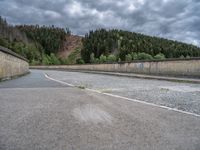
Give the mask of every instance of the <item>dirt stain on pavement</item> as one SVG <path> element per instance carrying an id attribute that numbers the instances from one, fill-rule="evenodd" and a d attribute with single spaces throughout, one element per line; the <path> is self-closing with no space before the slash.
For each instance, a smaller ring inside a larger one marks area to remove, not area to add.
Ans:
<path id="1" fill-rule="evenodd" d="M 73 110 L 73 116 L 77 119 L 83 122 L 91 122 L 96 124 L 97 123 L 112 123 L 112 119 L 113 119 L 111 115 L 107 112 L 98 107 L 98 106 L 90 104 L 86 104 L 88 105 L 85 105 L 78 107 Z"/>

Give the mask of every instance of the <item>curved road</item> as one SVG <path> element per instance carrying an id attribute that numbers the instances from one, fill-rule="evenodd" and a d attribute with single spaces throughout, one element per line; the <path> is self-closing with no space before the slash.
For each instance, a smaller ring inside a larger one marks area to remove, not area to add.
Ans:
<path id="1" fill-rule="evenodd" d="M 111 149 L 128 150 L 132 149 L 137 150 L 158 150 L 200 150 L 200 85 L 194 84 L 179 83 L 164 81 L 134 79 L 110 76 L 98 75 L 74 72 L 53 71 L 41 70 L 31 70 L 31 74 L 20 78 L 0 83 L 0 150 L 41 150 L 45 149 L 52 150 L 76 150 Z M 74 85 L 77 87 L 70 87 Z"/>

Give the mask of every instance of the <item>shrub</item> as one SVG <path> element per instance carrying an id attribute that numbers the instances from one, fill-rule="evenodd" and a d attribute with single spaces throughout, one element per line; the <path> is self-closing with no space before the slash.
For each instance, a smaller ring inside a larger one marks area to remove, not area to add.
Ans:
<path id="1" fill-rule="evenodd" d="M 40 65 L 40 61 L 38 60 L 34 60 L 34 59 L 29 63 L 32 65 Z"/>
<path id="2" fill-rule="evenodd" d="M 131 53 L 132 58 L 133 60 L 137 60 L 138 58 L 138 54 L 136 53 Z"/>
<path id="3" fill-rule="evenodd" d="M 76 60 L 76 63 L 79 64 L 85 64 L 84 60 L 80 58 Z"/>
<path id="4" fill-rule="evenodd" d="M 60 63 L 63 65 L 65 65 L 69 64 L 69 62 L 67 58 L 63 59 L 64 58 L 60 59 Z"/>
<path id="5" fill-rule="evenodd" d="M 32 60 L 41 62 L 42 60 L 41 52 L 42 50 L 41 51 L 36 48 L 34 44 L 26 44 L 25 50 L 26 48 L 25 55 L 27 56 L 25 56 L 31 63 Z"/>
<path id="6" fill-rule="evenodd" d="M 42 64 L 47 65 L 60 65 L 61 63 L 61 61 L 54 55 L 56 54 L 51 53 L 49 57 L 49 55 L 44 55 L 43 57 Z"/>
<path id="7" fill-rule="evenodd" d="M 186 57 L 187 59 L 191 58 L 188 54 Z"/>
<path id="8" fill-rule="evenodd" d="M 94 63 L 98 63 L 96 64 L 100 63 L 100 60 L 98 58 L 95 58 Z"/>
<path id="9" fill-rule="evenodd" d="M 67 58 L 67 63 L 70 64 L 75 64 L 77 59 L 80 58 L 80 48 L 75 48 L 74 52 L 73 50 L 71 54 L 70 52 L 70 54 Z"/>
<path id="10" fill-rule="evenodd" d="M 153 58 L 150 54 L 144 53 L 138 53 L 138 59 L 141 60 L 152 60 Z"/>
<path id="11" fill-rule="evenodd" d="M 154 59 L 160 60 L 164 60 L 166 58 L 164 54 L 160 53 L 156 55 L 155 54 Z"/>
<path id="12" fill-rule="evenodd" d="M 129 62 L 132 61 L 132 57 L 131 54 L 129 54 L 125 56 L 125 61 Z"/>
<path id="13" fill-rule="evenodd" d="M 50 59 L 51 58 L 47 55 L 43 55 L 42 64 L 45 65 L 50 65 L 51 64 Z"/>
<path id="14" fill-rule="evenodd" d="M 95 60 L 94 53 L 91 53 L 90 58 L 90 63 L 95 63 Z"/>
<path id="15" fill-rule="evenodd" d="M 8 48 L 10 47 L 10 45 L 9 41 L 5 39 L 0 37 L 0 45 Z"/>
<path id="16" fill-rule="evenodd" d="M 111 62 L 109 63 L 113 62 L 116 62 L 117 59 L 116 56 L 111 54 L 111 56 L 110 54 L 107 58 L 107 62 Z"/>
<path id="17" fill-rule="evenodd" d="M 100 57 L 100 63 L 105 63 L 107 61 L 107 57 L 102 54 Z"/>
<path id="18" fill-rule="evenodd" d="M 60 65 L 61 63 L 59 59 L 57 58 L 55 54 L 51 53 L 50 56 L 50 61 L 52 65 Z"/>

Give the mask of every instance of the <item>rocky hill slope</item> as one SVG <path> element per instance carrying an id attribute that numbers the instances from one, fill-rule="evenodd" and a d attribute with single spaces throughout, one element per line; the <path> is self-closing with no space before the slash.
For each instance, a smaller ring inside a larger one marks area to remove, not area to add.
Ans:
<path id="1" fill-rule="evenodd" d="M 58 54 L 57 54 L 59 58 L 63 59 L 67 59 L 76 49 L 81 49 L 82 47 L 82 37 L 75 35 L 68 35 L 70 36 L 66 36 L 65 39 L 64 44 L 63 42 L 63 47 L 59 50 Z M 80 58 L 80 55 L 79 56 Z"/>

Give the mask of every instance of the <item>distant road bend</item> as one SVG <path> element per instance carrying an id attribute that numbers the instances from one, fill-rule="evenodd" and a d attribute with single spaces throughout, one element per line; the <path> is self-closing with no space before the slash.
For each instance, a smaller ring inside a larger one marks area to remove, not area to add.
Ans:
<path id="1" fill-rule="evenodd" d="M 200 84 L 183 83 L 145 79 L 130 78 L 73 72 L 38 70 L 31 70 L 31 74 L 25 76 L 20 78 L 0 83 L 0 150 L 41 150 L 45 149 L 62 150 L 74 150 L 113 149 L 126 150 L 130 149 L 151 150 L 200 150 Z"/>

